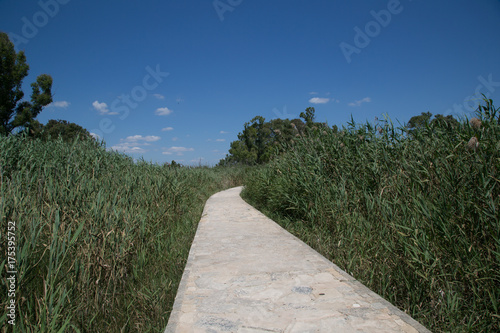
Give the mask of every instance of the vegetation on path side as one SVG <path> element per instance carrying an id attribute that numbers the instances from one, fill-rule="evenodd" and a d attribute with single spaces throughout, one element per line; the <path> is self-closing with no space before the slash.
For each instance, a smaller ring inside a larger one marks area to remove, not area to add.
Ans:
<path id="1" fill-rule="evenodd" d="M 158 332 L 163 330 L 166 326 L 196 228 L 206 199 L 215 192 L 242 184 L 243 168 L 190 168 L 157 165 L 140 161 L 136 163 L 128 156 L 107 150 L 92 140 L 76 140 L 72 142 L 35 140 L 19 135 L 0 137 L 0 217 L 1 221 L 0 238 L 5 241 L 8 221 L 15 222 L 17 266 L 16 297 L 16 332 L 55 332 L 62 331 L 99 332 Z M 3 278 L 0 283 L 0 308 L 7 309 L 7 280 Z M 7 324 L 7 312 L 3 311 L 0 317 L 2 332 L 14 328 Z M 6 257 L 2 256 L 0 266 L 0 276 L 5 277 Z M 0 253 L 7 254 L 7 242 L 1 241 Z"/>
<path id="2" fill-rule="evenodd" d="M 404 128 L 395 128 L 389 120 L 373 125 L 351 123 L 338 132 L 328 128 L 317 131 L 311 130 L 269 163 L 256 169 L 247 179 L 243 196 L 252 204 L 267 213 L 289 230 L 373 290 L 435 332 L 500 332 L 500 206 L 500 115 L 491 100 L 485 100 L 486 104 L 478 109 L 477 118 L 456 122 L 441 116 L 432 123 L 426 113 L 423 121 Z"/>

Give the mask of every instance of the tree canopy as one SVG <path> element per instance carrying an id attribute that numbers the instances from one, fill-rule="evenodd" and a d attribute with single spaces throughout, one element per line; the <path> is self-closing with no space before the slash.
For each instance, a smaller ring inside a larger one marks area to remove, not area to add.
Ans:
<path id="1" fill-rule="evenodd" d="M 436 114 L 432 120 L 432 113 L 428 112 L 422 112 L 420 115 L 411 117 L 409 121 L 406 126 L 410 131 L 410 132 L 428 127 L 433 128 L 438 127 L 447 129 L 452 130 L 458 126 L 459 122 L 451 115 L 444 116 L 440 114 Z"/>
<path id="2" fill-rule="evenodd" d="M 94 139 L 86 129 L 75 123 L 72 123 L 65 120 L 57 120 L 51 119 L 44 125 L 35 120 L 33 121 L 32 132 L 31 134 L 36 138 L 39 138 L 45 141 L 52 139 L 56 139 L 60 137 L 64 140 L 62 141 L 70 142 L 76 139 L 77 136 L 81 140 L 92 140 Z"/>
<path id="3" fill-rule="evenodd" d="M 31 84 L 32 92 L 30 101 L 23 101 L 24 93 L 22 90 L 22 84 L 23 80 L 28 74 L 29 66 L 26 62 L 26 57 L 23 51 L 16 52 L 13 44 L 6 33 L 0 32 L 0 135 L 8 135 L 18 128 L 24 128 L 31 129 L 34 124 L 34 120 L 44 107 L 52 102 L 52 77 L 46 74 L 42 74 L 37 77 L 36 81 Z"/>
<path id="4" fill-rule="evenodd" d="M 267 163 L 273 156 L 279 154 L 285 150 L 297 139 L 306 135 L 307 131 L 320 128 L 326 124 L 314 123 L 315 115 L 315 109 L 310 107 L 300 114 L 301 119 L 274 119 L 267 122 L 263 116 L 256 116 L 249 122 L 245 123 L 243 131 L 238 134 L 238 140 L 234 141 L 230 144 L 229 154 L 224 159 L 220 161 L 220 165 L 234 164 L 238 163 L 251 165 Z"/>

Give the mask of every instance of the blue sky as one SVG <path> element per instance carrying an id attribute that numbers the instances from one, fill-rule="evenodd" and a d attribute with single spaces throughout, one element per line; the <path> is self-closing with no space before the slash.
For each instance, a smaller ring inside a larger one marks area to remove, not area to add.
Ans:
<path id="1" fill-rule="evenodd" d="M 315 106 L 317 120 L 341 126 L 352 117 L 358 122 L 371 121 L 386 114 L 396 123 L 405 123 L 413 116 L 427 111 L 437 114 L 471 117 L 482 92 L 500 105 L 500 1 L 496 0 L 399 0 L 370 1 L 294 0 L 145 0 L 141 1 L 123 0 L 48 0 L 34 1 L 0 0 L 0 31 L 8 32 L 17 49 L 25 51 L 30 68 L 30 74 L 23 83 L 29 96 L 29 85 L 39 74 L 46 73 L 53 77 L 54 103 L 42 111 L 37 120 L 45 123 L 50 119 L 62 119 L 77 123 L 105 140 L 106 146 L 146 160 L 161 163 L 173 160 L 187 165 L 199 163 L 213 165 L 223 158 L 245 123 L 258 114 L 266 118 L 296 118 L 306 107 Z"/>

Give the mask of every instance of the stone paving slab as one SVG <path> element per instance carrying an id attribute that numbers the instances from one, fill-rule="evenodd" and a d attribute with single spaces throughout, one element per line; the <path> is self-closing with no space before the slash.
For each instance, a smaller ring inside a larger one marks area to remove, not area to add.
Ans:
<path id="1" fill-rule="evenodd" d="M 426 328 L 367 288 L 345 272 L 241 199 L 241 186 L 214 194 L 207 202 L 194 239 L 168 324 L 164 333 L 205 333 L 228 332 L 257 333 L 280 332 L 284 333 L 335 332 L 429 332 Z"/>

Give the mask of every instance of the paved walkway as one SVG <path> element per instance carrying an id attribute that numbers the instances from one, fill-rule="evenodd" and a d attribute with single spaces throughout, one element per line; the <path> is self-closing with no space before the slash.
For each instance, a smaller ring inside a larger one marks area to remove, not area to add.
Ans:
<path id="1" fill-rule="evenodd" d="M 234 332 L 257 333 L 280 332 L 287 333 L 298 332 L 429 332 L 424 327 L 364 286 L 342 270 L 242 200 L 239 195 L 242 188 L 238 187 L 214 194 L 207 202 L 190 253 L 167 328 L 165 333 L 214 332 Z"/>

